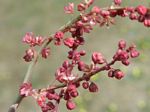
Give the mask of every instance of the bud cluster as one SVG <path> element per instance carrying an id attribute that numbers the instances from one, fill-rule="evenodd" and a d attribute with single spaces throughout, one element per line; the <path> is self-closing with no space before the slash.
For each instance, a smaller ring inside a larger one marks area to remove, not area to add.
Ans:
<path id="1" fill-rule="evenodd" d="M 36 46 L 42 46 L 45 40 L 42 36 L 33 36 L 35 35 L 31 32 L 27 32 L 29 33 L 26 33 L 22 40 L 24 42 L 22 43 L 28 44 L 30 48 L 26 50 L 24 57 L 23 57 L 26 62 L 28 62 L 33 61 L 31 60 L 35 58 L 37 53 L 35 49 Z M 46 48 L 46 47 L 41 50 L 41 55 L 43 58 L 47 58 L 50 52 L 50 48 Z"/>
<path id="2" fill-rule="evenodd" d="M 59 82 L 63 84 L 61 85 L 56 86 L 58 85 L 49 86 L 48 88 L 40 89 L 41 90 L 32 89 L 32 85 L 29 83 L 24 83 L 20 88 L 20 95 L 25 96 L 33 96 L 36 100 L 38 104 L 41 108 L 43 112 L 53 111 L 57 111 L 60 100 L 64 99 L 66 101 L 66 105 L 67 109 L 72 110 L 77 106 L 73 100 L 75 98 L 79 95 L 78 89 L 82 84 L 82 88 L 86 89 L 90 92 L 95 93 L 93 92 L 98 92 L 99 88 L 97 84 L 91 80 L 91 77 L 97 73 L 103 71 L 107 71 L 108 73 L 108 77 L 112 78 L 114 77 L 119 80 L 123 78 L 125 75 L 120 69 L 116 69 L 111 66 L 117 61 L 121 61 L 123 65 L 129 65 L 129 58 L 134 58 L 138 56 L 139 56 L 139 52 L 135 49 L 135 45 L 132 45 L 127 48 L 126 47 L 126 43 L 123 39 L 118 42 L 118 49 L 114 56 L 113 55 L 113 59 L 109 64 L 102 54 L 98 52 L 94 52 L 91 57 L 91 64 L 85 64 L 85 62 L 81 60 L 80 56 L 84 56 L 86 55 L 85 51 L 76 51 L 76 47 L 72 47 L 66 46 L 71 49 L 68 53 L 68 60 L 65 60 L 60 68 L 58 68 L 55 74 L 55 79 Z M 73 71 L 76 67 L 82 74 L 83 75 L 79 75 L 79 73 Z M 60 87 L 60 90 L 56 92 L 55 89 L 59 89 Z"/>
<path id="3" fill-rule="evenodd" d="M 97 25 L 101 27 L 105 25 L 108 26 L 114 23 L 114 18 L 117 16 L 128 17 L 132 20 L 138 20 L 139 22 L 143 22 L 145 26 L 150 27 L 150 13 L 149 9 L 141 5 L 136 7 L 137 8 L 132 7 L 128 7 L 122 8 L 121 5 L 122 0 L 114 0 L 113 6 L 106 8 L 101 8 L 97 6 L 93 6 L 88 14 L 86 11 L 94 2 L 94 0 L 85 0 L 77 5 L 77 9 L 80 13 L 80 16 L 73 20 L 70 24 L 49 37 L 45 38 L 41 36 L 36 36 L 32 33 L 27 33 L 23 38 L 23 43 L 29 45 L 29 49 L 25 50 L 25 56 L 23 57 L 26 62 L 31 62 L 34 58 L 37 62 L 38 55 L 40 54 L 45 59 L 49 56 L 50 52 L 50 47 L 46 47 L 53 41 L 55 46 L 64 46 L 69 49 L 67 53 L 67 58 L 55 72 L 55 80 L 61 85 L 50 85 L 49 87 L 40 89 L 33 89 L 31 83 L 23 83 L 21 86 L 19 91 L 21 96 L 31 96 L 35 98 L 38 104 L 41 108 L 42 112 L 58 112 L 58 105 L 61 100 L 65 100 L 67 109 L 72 110 L 76 107 L 74 100 L 79 94 L 78 88 L 81 87 L 93 93 L 99 91 L 98 85 L 90 78 L 97 73 L 104 71 L 108 72 L 108 77 L 115 78 L 119 80 L 123 78 L 125 75 L 119 68 L 114 68 L 111 66 L 117 62 L 121 62 L 122 65 L 129 66 L 131 58 L 135 58 L 139 56 L 139 52 L 136 49 L 136 47 L 133 43 L 131 46 L 127 47 L 126 43 L 123 39 L 118 42 L 118 48 L 116 52 L 113 57 L 111 62 L 108 62 L 106 58 L 102 54 L 101 52 L 93 52 L 91 56 L 91 64 L 86 64 L 82 59 L 86 54 L 86 50 L 78 50 L 79 47 L 85 44 L 85 40 L 84 33 L 90 33 L 91 30 L 93 30 L 93 26 Z M 74 9 L 75 6 L 74 3 L 69 3 L 69 5 L 64 7 L 65 13 L 69 14 L 73 14 L 75 10 Z M 37 53 L 35 49 L 38 45 L 42 48 L 39 54 Z M 69 33 L 70 35 L 66 37 L 65 33 Z"/>

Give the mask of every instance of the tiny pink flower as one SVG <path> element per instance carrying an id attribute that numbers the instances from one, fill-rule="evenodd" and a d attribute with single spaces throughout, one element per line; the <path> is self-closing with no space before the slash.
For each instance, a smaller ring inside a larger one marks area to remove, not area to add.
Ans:
<path id="1" fill-rule="evenodd" d="M 41 107 L 45 105 L 46 99 L 45 95 L 40 95 L 40 97 L 39 95 L 37 99 L 36 99 L 39 106 Z"/>
<path id="2" fill-rule="evenodd" d="M 65 83 L 75 80 L 77 76 L 76 76 L 73 74 L 71 72 L 72 69 L 69 67 L 67 68 L 61 67 L 56 71 L 55 76 L 56 76 L 56 80 L 57 80 L 62 83 Z"/>
<path id="3" fill-rule="evenodd" d="M 64 7 L 64 9 L 65 13 L 69 14 L 73 14 L 74 12 L 74 3 L 69 3 L 69 5 Z"/>
<path id="4" fill-rule="evenodd" d="M 32 92 L 32 84 L 30 83 L 23 83 L 20 87 L 19 91 L 20 95 L 26 96 L 30 96 Z"/>
<path id="5" fill-rule="evenodd" d="M 35 37 L 35 44 L 41 46 L 42 45 L 44 41 L 43 37 L 39 36 Z"/>
<path id="6" fill-rule="evenodd" d="M 76 107 L 75 103 L 73 101 L 69 100 L 68 100 L 66 104 L 67 109 L 72 110 Z"/>
<path id="7" fill-rule="evenodd" d="M 92 8 L 92 12 L 95 13 L 100 13 L 101 9 L 97 6 L 95 6 Z"/>
<path id="8" fill-rule="evenodd" d="M 41 52 L 42 57 L 46 59 L 50 54 L 50 48 L 43 48 Z"/>
<path id="9" fill-rule="evenodd" d="M 133 58 L 135 58 L 139 56 L 141 54 L 135 49 L 134 49 L 130 51 L 130 56 Z"/>
<path id="10" fill-rule="evenodd" d="M 71 38 L 67 38 L 64 40 L 64 44 L 69 47 L 72 48 L 75 42 L 74 38 L 70 37 Z"/>
<path id="11" fill-rule="evenodd" d="M 144 16 L 145 15 L 146 15 L 148 9 L 144 6 L 143 5 L 139 5 L 136 9 L 136 10 L 139 14 Z"/>
<path id="12" fill-rule="evenodd" d="M 120 49 L 124 49 L 126 46 L 126 41 L 122 40 L 120 40 L 118 44 L 118 46 Z"/>
<path id="13" fill-rule="evenodd" d="M 35 42 L 34 36 L 32 32 L 29 32 L 24 35 L 26 36 L 24 36 L 22 41 L 25 43 L 31 45 L 29 46 L 34 46 Z"/>
<path id="14" fill-rule="evenodd" d="M 86 8 L 85 4 L 81 3 L 80 4 L 79 3 L 77 7 L 78 11 L 84 11 Z"/>
<path id="15" fill-rule="evenodd" d="M 95 52 L 92 54 L 92 61 L 96 64 L 103 64 L 105 62 L 103 57 L 101 53 Z"/>
<path id="16" fill-rule="evenodd" d="M 121 5 L 122 1 L 123 0 L 114 0 L 115 5 Z"/>
<path id="17" fill-rule="evenodd" d="M 64 37 L 64 33 L 60 31 L 59 31 L 55 33 L 54 38 L 57 39 L 62 39 Z"/>
<path id="18" fill-rule="evenodd" d="M 27 51 L 26 49 L 26 53 L 24 57 L 23 57 L 26 62 L 28 62 L 32 61 L 33 57 L 34 59 L 35 54 L 35 50 L 31 48 L 30 47 Z"/>
<path id="19" fill-rule="evenodd" d="M 123 61 L 121 60 L 125 60 L 129 58 L 129 55 L 127 51 L 122 51 L 124 50 L 119 49 L 116 53 L 113 58 L 116 60 Z"/>

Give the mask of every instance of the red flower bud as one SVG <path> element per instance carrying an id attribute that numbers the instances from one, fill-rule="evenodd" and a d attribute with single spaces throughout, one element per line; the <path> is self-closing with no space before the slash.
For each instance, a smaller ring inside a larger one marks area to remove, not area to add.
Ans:
<path id="1" fill-rule="evenodd" d="M 66 70 L 69 66 L 70 65 L 68 60 L 65 60 L 62 65 Z"/>
<path id="2" fill-rule="evenodd" d="M 149 27 L 150 27 L 150 17 L 149 19 L 145 19 L 144 22 L 144 26 Z"/>
<path id="3" fill-rule="evenodd" d="M 92 92 L 98 92 L 98 87 L 94 82 L 90 82 L 92 83 L 89 85 L 89 91 Z"/>
<path id="4" fill-rule="evenodd" d="M 104 18 L 105 17 L 110 15 L 110 12 L 106 10 L 101 10 L 101 14 Z"/>
<path id="5" fill-rule="evenodd" d="M 43 48 L 41 53 L 43 58 L 47 58 L 49 56 L 50 52 L 50 48 Z"/>
<path id="6" fill-rule="evenodd" d="M 114 76 L 114 70 L 109 70 L 108 74 L 108 78 L 109 77 L 113 78 Z"/>
<path id="7" fill-rule="evenodd" d="M 122 64 L 126 65 L 127 67 L 130 63 L 128 59 L 124 60 L 122 60 Z"/>
<path id="8" fill-rule="evenodd" d="M 82 87 L 85 89 L 89 88 L 89 83 L 87 81 L 82 83 Z"/>
<path id="9" fill-rule="evenodd" d="M 145 16 L 147 12 L 147 8 L 145 6 L 141 5 L 139 5 L 136 9 L 136 10 L 139 14 L 144 16 L 144 14 Z"/>
<path id="10" fill-rule="evenodd" d="M 72 84 L 69 84 L 67 88 L 67 91 L 70 92 L 72 91 L 76 91 L 76 86 Z"/>
<path id="11" fill-rule="evenodd" d="M 79 95 L 77 91 L 73 91 L 69 94 L 73 97 L 77 97 Z"/>
<path id="12" fill-rule="evenodd" d="M 92 8 L 92 12 L 95 13 L 100 13 L 101 9 L 97 6 L 95 6 Z"/>
<path id="13" fill-rule="evenodd" d="M 124 77 L 124 73 L 123 72 L 119 70 L 115 70 L 114 73 L 115 78 L 120 80 L 121 79 Z"/>
<path id="14" fill-rule="evenodd" d="M 136 50 L 134 49 L 130 51 L 130 56 L 133 58 L 135 58 L 139 56 L 139 52 Z"/>
<path id="15" fill-rule="evenodd" d="M 73 101 L 69 100 L 68 100 L 66 104 L 67 109 L 72 110 L 76 107 L 75 103 Z"/>
<path id="16" fill-rule="evenodd" d="M 83 61 L 79 61 L 78 63 L 78 67 L 79 71 L 84 71 L 85 69 L 85 63 Z"/>
<path id="17" fill-rule="evenodd" d="M 145 18 L 145 16 L 141 15 L 138 17 L 138 22 L 144 22 Z"/>
<path id="18" fill-rule="evenodd" d="M 49 101 L 46 105 L 48 106 L 48 110 L 53 110 L 55 107 L 55 105 L 53 104 L 54 103 Z"/>
<path id="19" fill-rule="evenodd" d="M 24 57 L 23 57 L 26 62 L 28 62 L 32 61 L 33 57 L 34 59 L 35 53 L 34 49 L 28 48 L 30 49 L 26 50 L 26 53 Z"/>
<path id="20" fill-rule="evenodd" d="M 69 47 L 72 48 L 75 42 L 74 38 L 70 37 L 71 38 L 67 38 L 64 40 L 64 44 Z"/>
<path id="21" fill-rule="evenodd" d="M 118 44 L 118 46 L 120 49 L 124 49 L 126 46 L 126 41 L 122 40 L 120 40 Z"/>
<path id="22" fill-rule="evenodd" d="M 84 56 L 86 53 L 87 52 L 83 50 L 79 52 L 81 56 Z"/>
<path id="23" fill-rule="evenodd" d="M 92 54 L 92 61 L 96 64 L 103 64 L 105 62 L 103 57 L 101 53 L 95 52 Z"/>
<path id="24" fill-rule="evenodd" d="M 64 96 L 64 100 L 68 100 L 72 98 L 71 97 L 69 93 L 67 92 L 65 92 Z"/>
<path id="25" fill-rule="evenodd" d="M 77 7 L 78 11 L 83 11 L 87 8 L 86 7 L 83 3 L 80 3 L 80 5 L 79 3 Z"/>
<path id="26" fill-rule="evenodd" d="M 54 94 L 51 93 L 47 93 L 46 96 L 49 100 L 59 100 L 60 98 L 58 94 L 54 93 Z"/>
<path id="27" fill-rule="evenodd" d="M 132 20 L 137 20 L 138 19 L 138 15 L 135 13 L 130 13 L 129 18 Z"/>
<path id="28" fill-rule="evenodd" d="M 128 52 L 126 51 L 121 50 L 119 49 L 116 53 L 113 58 L 120 61 L 125 60 L 129 58 Z"/>

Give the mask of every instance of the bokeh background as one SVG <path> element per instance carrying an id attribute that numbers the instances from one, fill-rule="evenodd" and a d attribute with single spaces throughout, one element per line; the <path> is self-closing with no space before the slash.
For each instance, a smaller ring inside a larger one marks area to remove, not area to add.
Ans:
<path id="1" fill-rule="evenodd" d="M 139 50 L 141 54 L 139 58 L 132 60 L 132 64 L 128 67 L 124 67 L 119 64 L 117 66 L 121 69 L 126 73 L 126 77 L 122 80 L 119 81 L 114 79 L 111 79 L 106 76 L 106 72 L 102 73 L 92 80 L 96 80 L 96 81 L 100 88 L 99 92 L 93 94 L 81 89 L 80 92 L 80 96 L 76 100 L 78 106 L 73 112 L 150 112 L 150 54 L 150 29 L 145 27 L 141 24 L 137 22 L 133 22 L 126 18 L 122 19 L 118 17 L 115 25 L 109 28 L 103 27 L 102 28 L 96 27 L 90 34 L 86 35 L 86 44 L 82 47 L 88 52 L 87 55 L 83 60 L 90 64 L 90 60 L 92 52 L 97 51 L 102 52 L 107 59 L 111 60 L 113 54 L 117 48 L 117 43 L 120 39 L 124 39 L 130 43 L 136 43 Z M 47 36 L 52 33 L 53 33 L 61 26 L 73 17 L 63 14 L 63 7 L 69 2 L 73 2 L 78 3 L 82 0 L 0 0 L 0 112 L 7 112 L 8 108 L 16 98 L 18 91 L 19 86 L 23 79 L 29 63 L 24 62 L 22 58 L 24 52 L 27 47 L 21 42 L 23 35 L 27 32 L 33 32 L 37 35 Z M 39 60 L 39 61 L 34 70 L 32 77 L 32 83 L 35 88 L 41 88 L 47 86 L 54 77 L 54 73 L 56 69 L 60 66 L 63 60 L 66 59 L 67 51 L 66 47 L 57 47 L 51 46 L 51 56 L 46 60 Z M 17 112 L 40 112 L 40 109 L 32 98 L 28 98 L 24 99 L 19 108 Z M 143 4 L 148 6 L 150 0 L 123 0 L 123 6 L 129 5 L 130 6 L 136 6 L 139 4 Z M 96 0 L 96 5 L 103 7 L 107 6 L 111 4 L 112 0 Z M 60 112 L 68 112 L 65 106 L 65 102 L 63 100 L 60 105 Z"/>

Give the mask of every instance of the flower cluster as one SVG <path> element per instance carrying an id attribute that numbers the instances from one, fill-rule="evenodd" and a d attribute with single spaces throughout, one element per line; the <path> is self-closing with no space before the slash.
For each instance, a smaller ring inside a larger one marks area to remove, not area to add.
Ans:
<path id="1" fill-rule="evenodd" d="M 85 39 L 84 34 L 89 33 L 93 28 L 93 26 L 97 25 L 101 27 L 105 25 L 108 26 L 114 23 L 114 18 L 117 16 L 128 17 L 132 20 L 136 20 L 140 22 L 144 23 L 145 26 L 150 27 L 150 14 L 149 9 L 142 5 L 135 7 L 124 7 L 126 8 L 120 7 L 122 0 L 115 0 L 112 6 L 108 8 L 101 8 L 97 6 L 93 6 L 89 12 L 85 11 L 94 3 L 94 0 L 84 0 L 84 2 L 79 3 L 77 6 L 77 11 L 80 12 L 80 15 L 68 25 L 56 32 L 51 36 L 44 39 L 42 36 L 36 36 L 32 33 L 27 33 L 23 38 L 23 43 L 28 44 L 30 49 L 27 49 L 23 58 L 28 62 L 34 59 L 37 61 L 37 58 L 40 53 L 43 58 L 48 58 L 50 51 L 50 47 L 46 47 L 53 41 L 55 45 L 60 46 L 64 46 L 68 48 L 67 58 L 55 72 L 55 80 L 61 84 L 59 85 L 50 85 L 49 87 L 40 89 L 33 89 L 31 83 L 23 83 L 21 86 L 19 91 L 21 96 L 31 96 L 35 98 L 38 104 L 41 108 L 42 112 L 57 112 L 58 108 L 58 104 L 59 104 L 61 100 L 65 100 L 67 109 L 72 110 L 76 107 L 74 100 L 79 94 L 78 88 L 81 87 L 91 92 L 98 92 L 99 88 L 97 84 L 91 79 L 92 76 L 102 71 L 106 71 L 108 73 L 108 77 L 115 78 L 119 80 L 123 78 L 126 75 L 119 69 L 111 66 L 117 62 L 121 62 L 122 65 L 129 66 L 131 58 L 135 58 L 139 56 L 139 52 L 136 49 L 136 47 L 133 43 L 131 46 L 127 47 L 126 43 L 123 39 L 118 42 L 118 48 L 116 52 L 113 56 L 112 61 L 108 62 L 101 52 L 93 52 L 91 56 L 91 63 L 89 64 L 83 61 L 81 57 L 83 57 L 87 54 L 85 50 L 78 50 L 78 48 L 85 44 Z M 74 9 L 75 6 L 74 3 L 69 3 L 69 5 L 64 8 L 65 13 L 69 14 L 73 14 L 75 10 Z M 40 46 L 42 48 L 39 54 L 35 49 L 36 46 Z M 65 33 L 71 34 L 66 36 Z"/>
<path id="2" fill-rule="evenodd" d="M 117 61 L 121 61 L 123 65 L 127 66 L 128 64 L 129 66 L 129 58 L 134 58 L 138 56 L 139 56 L 139 52 L 135 49 L 135 45 L 132 45 L 127 48 L 126 47 L 126 43 L 123 39 L 118 42 L 118 49 L 113 57 L 112 62 L 108 63 L 104 56 L 99 52 L 94 52 L 91 57 L 91 62 L 89 65 L 82 61 L 80 57 L 86 55 L 85 51 L 81 51 L 77 52 L 75 48 L 77 48 L 66 46 L 71 49 L 68 53 L 68 60 L 65 60 L 60 68 L 58 68 L 55 74 L 55 79 L 63 85 L 58 85 L 49 86 L 48 88 L 40 89 L 41 90 L 32 89 L 32 85 L 29 83 L 24 83 L 20 88 L 20 95 L 27 96 L 33 96 L 36 100 L 38 104 L 41 108 L 42 112 L 55 111 L 57 112 L 59 102 L 63 99 L 66 101 L 66 105 L 67 109 L 71 110 L 75 108 L 76 106 L 75 102 L 72 100 L 75 98 L 79 95 L 78 88 L 82 86 L 83 89 L 88 89 L 89 92 L 98 92 L 99 88 L 96 83 L 91 80 L 91 77 L 97 73 L 103 71 L 107 71 L 108 73 L 108 77 L 115 78 L 120 80 L 124 77 L 124 73 L 119 69 L 116 69 L 111 66 Z M 79 70 L 82 75 L 80 75 L 72 71 L 76 68 L 75 67 Z M 60 87 L 60 90 L 56 92 L 55 89 L 59 89 Z"/>
<path id="3" fill-rule="evenodd" d="M 26 50 L 24 57 L 23 57 L 26 62 L 28 62 L 33 61 L 31 60 L 35 58 L 37 53 L 34 47 L 37 46 L 42 46 L 43 42 L 44 44 L 45 39 L 41 36 L 33 36 L 35 35 L 31 32 L 27 32 L 29 33 L 26 33 L 22 40 L 24 42 L 22 43 L 28 44 L 30 48 Z M 46 48 L 46 47 L 42 49 L 41 54 L 43 58 L 47 58 L 50 52 L 50 48 Z"/>

